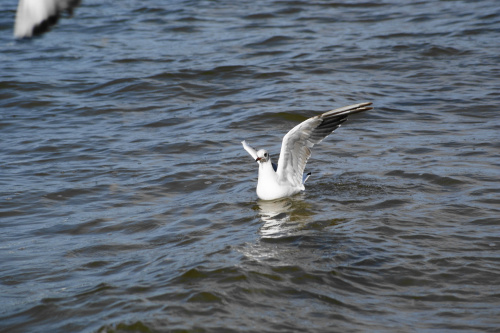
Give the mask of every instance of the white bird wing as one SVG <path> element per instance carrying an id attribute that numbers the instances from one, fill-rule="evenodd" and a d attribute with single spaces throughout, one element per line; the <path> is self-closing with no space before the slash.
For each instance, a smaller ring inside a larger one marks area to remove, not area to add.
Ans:
<path id="1" fill-rule="evenodd" d="M 52 25 L 56 23 L 61 13 L 65 11 L 69 12 L 71 14 L 73 8 L 79 5 L 80 0 L 19 0 L 14 27 L 14 36 L 17 38 L 31 37 L 32 35 L 45 32 Z"/>
<path id="2" fill-rule="evenodd" d="M 251 147 L 247 144 L 245 140 L 241 142 L 243 146 L 244 149 L 251 155 L 254 160 L 254 162 L 257 158 L 257 154 L 256 150 Z"/>
<path id="3" fill-rule="evenodd" d="M 315 144 L 319 143 L 347 120 L 348 115 L 372 109 L 369 105 L 373 103 L 368 102 L 348 106 L 329 111 L 320 115 L 312 117 L 297 125 L 284 136 L 280 153 L 277 172 L 279 182 L 287 182 L 294 186 L 301 186 L 303 179 L 303 174 L 305 166 L 311 154 L 311 149 Z"/>

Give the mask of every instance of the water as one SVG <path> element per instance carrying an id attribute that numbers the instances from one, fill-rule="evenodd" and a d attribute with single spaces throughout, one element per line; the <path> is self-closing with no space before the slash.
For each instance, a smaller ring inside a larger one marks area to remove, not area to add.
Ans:
<path id="1" fill-rule="evenodd" d="M 500 8 L 496 1 L 349 2 L 293 1 L 136 1 L 103 2 L 88 0 L 77 9 L 72 19 L 63 19 L 49 34 L 26 42 L 12 39 L 14 0 L 0 9 L 0 104 L 0 329 L 7 332 L 447 332 L 494 332 L 500 327 L 500 132 L 499 100 Z M 326 110 L 363 101 L 374 101 L 374 110 L 355 116 L 314 149 L 306 170 L 313 172 L 303 194 L 272 203 L 256 200 L 257 166 L 239 144 L 244 138 L 254 147 L 268 149 L 276 162 L 282 136 L 297 123 Z"/>

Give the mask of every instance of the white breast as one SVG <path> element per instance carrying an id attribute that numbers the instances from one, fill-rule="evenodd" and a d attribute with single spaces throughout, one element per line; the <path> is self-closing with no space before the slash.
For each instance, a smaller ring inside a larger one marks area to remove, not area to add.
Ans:
<path id="1" fill-rule="evenodd" d="M 259 169 L 258 182 L 256 191 L 258 197 L 263 200 L 273 200 L 285 197 L 290 196 L 301 191 L 305 189 L 303 185 L 297 186 L 290 186 L 290 184 L 280 184 L 278 181 L 278 177 L 276 173 L 272 167 L 272 163 L 262 163 L 259 165 Z"/>

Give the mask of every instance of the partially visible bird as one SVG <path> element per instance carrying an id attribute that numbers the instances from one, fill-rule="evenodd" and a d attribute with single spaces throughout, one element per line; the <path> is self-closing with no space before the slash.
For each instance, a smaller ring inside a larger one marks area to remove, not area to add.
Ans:
<path id="1" fill-rule="evenodd" d="M 305 166 L 311 154 L 311 149 L 315 144 L 319 143 L 347 120 L 349 115 L 372 109 L 371 102 L 366 102 L 336 109 L 310 118 L 297 125 L 284 136 L 282 143 L 279 160 L 277 165 L 271 162 L 271 158 L 268 152 L 263 149 L 257 151 L 248 145 L 246 141 L 242 141 L 243 147 L 259 165 L 258 180 L 256 191 L 259 198 L 263 200 L 273 200 L 290 196 L 304 190 L 304 183 L 309 178 L 310 173 L 304 175 Z"/>
<path id="2" fill-rule="evenodd" d="M 74 8 L 80 4 L 80 0 L 19 0 L 14 27 L 14 36 L 17 38 L 27 38 L 44 33 L 49 30 L 51 26 L 56 24 L 62 13 L 66 12 L 71 16 Z"/>

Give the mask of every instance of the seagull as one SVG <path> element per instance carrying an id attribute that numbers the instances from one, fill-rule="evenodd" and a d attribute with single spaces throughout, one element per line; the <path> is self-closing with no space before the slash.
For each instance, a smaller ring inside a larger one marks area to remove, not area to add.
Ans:
<path id="1" fill-rule="evenodd" d="M 261 149 L 257 151 L 248 145 L 245 140 L 241 142 L 244 148 L 259 165 L 258 180 L 256 191 L 258 197 L 263 200 L 274 200 L 290 196 L 305 190 L 304 184 L 310 175 L 310 173 L 304 174 L 305 165 L 311 154 L 311 149 L 315 144 L 319 143 L 347 120 L 349 115 L 365 111 L 372 109 L 371 102 L 366 102 L 343 107 L 332 110 L 310 118 L 297 125 L 283 137 L 279 160 L 277 165 L 272 162 L 268 151 Z"/>
<path id="2" fill-rule="evenodd" d="M 19 0 L 14 27 L 14 36 L 19 39 L 24 38 L 28 38 L 46 32 L 52 25 L 56 24 L 62 12 L 66 12 L 71 15 L 74 8 L 80 4 L 80 0 Z"/>

